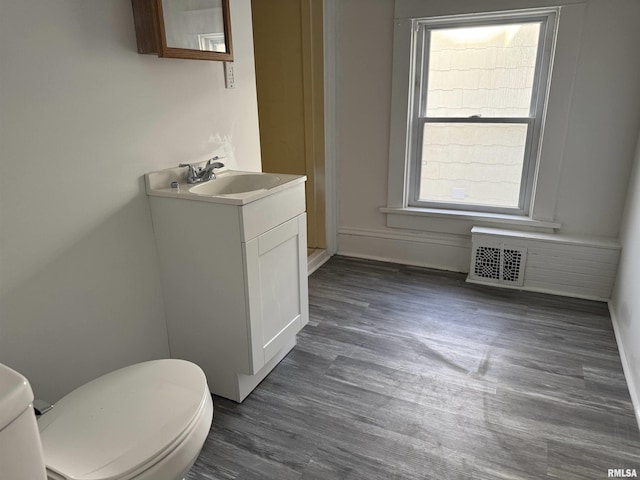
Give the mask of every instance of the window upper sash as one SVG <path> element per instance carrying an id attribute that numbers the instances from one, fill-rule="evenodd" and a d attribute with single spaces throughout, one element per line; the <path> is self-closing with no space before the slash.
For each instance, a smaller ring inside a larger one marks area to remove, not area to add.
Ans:
<path id="1" fill-rule="evenodd" d="M 555 16 L 555 12 L 546 12 L 538 15 L 529 15 L 507 13 L 500 15 L 492 15 L 490 20 L 481 18 L 483 15 L 476 15 L 471 18 L 442 19 L 438 18 L 432 19 L 414 20 L 414 27 L 417 34 L 417 52 L 416 86 L 419 93 L 416 97 L 418 105 L 414 110 L 417 114 L 417 118 L 430 118 L 427 114 L 428 90 L 428 77 L 431 36 L 432 31 L 458 28 L 515 25 L 539 25 L 535 67 L 533 75 L 534 79 L 529 104 L 529 117 L 533 118 L 539 115 L 541 74 L 546 53 L 551 47 L 550 43 L 545 41 L 549 36 L 550 19 Z"/>

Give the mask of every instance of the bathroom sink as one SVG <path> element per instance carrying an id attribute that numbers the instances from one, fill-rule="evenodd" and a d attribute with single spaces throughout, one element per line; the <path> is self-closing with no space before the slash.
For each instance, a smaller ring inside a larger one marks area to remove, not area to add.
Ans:
<path id="1" fill-rule="evenodd" d="M 147 173 L 145 177 L 147 195 L 208 202 L 237 205 L 245 205 L 304 183 L 307 178 L 302 175 L 241 171 L 230 170 L 226 168 L 217 172 L 217 178 L 196 184 L 187 184 L 187 169 L 183 167 L 173 167 L 168 169 Z"/>
<path id="2" fill-rule="evenodd" d="M 280 183 L 280 177 L 274 174 L 264 173 L 241 173 L 237 172 L 233 174 L 221 175 L 218 178 L 190 187 L 189 190 L 193 194 L 210 196 L 215 195 L 224 195 L 245 193 L 272 188 Z"/>

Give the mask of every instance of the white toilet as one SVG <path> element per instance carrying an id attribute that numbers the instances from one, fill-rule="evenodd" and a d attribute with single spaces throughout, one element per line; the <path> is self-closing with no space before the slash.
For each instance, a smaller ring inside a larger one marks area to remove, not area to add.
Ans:
<path id="1" fill-rule="evenodd" d="M 0 479 L 16 480 L 180 480 L 185 476 L 197 458 L 210 429 L 213 413 L 213 404 L 204 373 L 194 364 L 183 360 L 167 359 L 136 364 L 99 377 L 68 394 L 36 422 L 32 405 L 33 393 L 26 378 L 0 363 Z"/>

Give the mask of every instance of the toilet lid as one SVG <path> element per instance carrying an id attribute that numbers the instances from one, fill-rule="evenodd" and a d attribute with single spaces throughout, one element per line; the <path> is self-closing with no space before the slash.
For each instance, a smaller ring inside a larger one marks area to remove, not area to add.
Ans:
<path id="1" fill-rule="evenodd" d="M 180 437 L 190 430 L 204 407 L 209 392 L 205 376 L 199 367 L 187 361 L 171 359 L 151 361 L 126 367 L 98 378 L 78 388 L 59 401 L 52 410 L 38 420 L 47 468 L 71 480 L 107 480 L 124 478 L 167 455 L 179 443 Z"/>
<path id="2" fill-rule="evenodd" d="M 30 385 L 25 377 L 5 365 L 0 364 L 0 431 L 12 422 L 26 410 L 34 400 L 34 397 Z"/>

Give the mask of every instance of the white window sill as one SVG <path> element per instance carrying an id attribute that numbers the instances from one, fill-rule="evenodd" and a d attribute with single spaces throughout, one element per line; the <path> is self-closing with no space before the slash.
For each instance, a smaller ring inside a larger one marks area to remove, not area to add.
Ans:
<path id="1" fill-rule="evenodd" d="M 463 221 L 479 224 L 506 225 L 540 229 L 554 230 L 560 228 L 561 224 L 557 222 L 536 220 L 524 215 L 514 215 L 469 211 L 427 208 L 411 207 L 402 207 L 398 208 L 390 207 L 381 207 L 380 212 L 387 214 L 388 222 L 388 226 L 400 226 L 393 222 L 393 217 L 398 218 L 402 217 L 406 219 L 407 216 L 418 218 L 432 218 Z"/>

